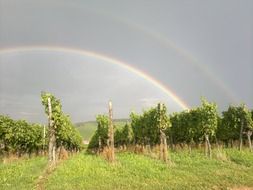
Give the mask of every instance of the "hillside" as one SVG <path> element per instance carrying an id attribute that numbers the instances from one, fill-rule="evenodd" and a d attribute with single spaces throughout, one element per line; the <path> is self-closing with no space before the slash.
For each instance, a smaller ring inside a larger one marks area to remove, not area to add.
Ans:
<path id="1" fill-rule="evenodd" d="M 84 140 L 90 141 L 88 140 L 90 139 L 97 128 L 97 124 L 96 121 L 88 121 L 86 122 L 79 122 L 75 124 L 76 127 L 81 134 Z M 116 125 L 116 127 L 121 127 L 125 125 L 129 120 L 130 119 L 115 119 L 114 121 L 114 125 Z"/>

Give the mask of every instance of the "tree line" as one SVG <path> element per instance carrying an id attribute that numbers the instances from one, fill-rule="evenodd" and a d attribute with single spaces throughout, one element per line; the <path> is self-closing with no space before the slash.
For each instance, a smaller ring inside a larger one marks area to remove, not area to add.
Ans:
<path id="1" fill-rule="evenodd" d="M 80 134 L 74 126 L 69 116 L 63 113 L 62 108 L 61 102 L 56 97 L 49 93 L 43 92 L 41 96 L 42 105 L 44 106 L 46 115 L 47 115 L 49 119 L 49 115 L 48 102 L 47 101 L 49 97 L 51 101 L 51 116 L 50 121 L 52 124 L 52 129 L 45 125 L 29 123 L 24 120 L 14 120 L 8 116 L 0 115 L 0 153 L 6 155 L 10 154 L 10 153 L 19 155 L 37 153 L 37 154 L 41 153 L 48 152 L 49 147 L 51 138 L 50 139 L 50 134 L 53 127 L 55 134 L 55 151 L 56 152 L 58 148 L 63 148 L 68 151 L 80 151 L 83 147 L 82 138 Z"/>
<path id="2" fill-rule="evenodd" d="M 182 146 L 188 145 L 189 149 L 193 147 L 197 147 L 204 144 L 205 150 L 205 154 L 210 157 L 212 156 L 211 148 L 212 144 L 216 144 L 228 146 L 235 146 L 235 142 L 239 142 L 238 147 L 241 151 L 243 144 L 247 143 L 251 151 L 252 149 L 253 115 L 253 110 L 248 109 L 244 104 L 237 106 L 230 105 L 227 110 L 219 114 L 215 103 L 209 102 L 203 98 L 200 106 L 187 110 L 178 113 L 168 114 L 166 106 L 160 103 L 156 106 L 145 111 L 141 114 L 131 113 L 130 118 L 131 122 L 126 124 L 123 128 L 121 128 L 114 126 L 115 130 L 114 137 L 115 147 L 125 147 L 134 145 L 134 146 L 142 148 L 160 146 L 160 155 L 164 151 L 165 145 L 167 148 L 167 142 L 172 149 L 178 145 Z M 88 148 L 90 150 L 101 152 L 106 145 L 108 137 L 108 116 L 104 115 L 98 115 L 96 119 L 97 123 L 97 129 L 90 141 Z"/>
<path id="3" fill-rule="evenodd" d="M 31 124 L 24 120 L 14 120 L 8 116 L 0 115 L 0 150 L 1 154 L 4 154 L 15 153 L 20 156 L 26 153 L 30 154 L 35 152 L 37 154 L 45 148 L 46 148 L 46 138 L 44 142 L 43 136 L 44 134 L 44 128 L 42 125 L 38 124 Z M 47 134 L 47 130 L 46 129 L 45 134 Z"/>
<path id="4" fill-rule="evenodd" d="M 211 145 L 216 144 L 230 146 L 238 145 L 239 150 L 246 143 L 252 151 L 253 115 L 253 110 L 248 109 L 244 104 L 236 106 L 230 105 L 227 110 L 219 114 L 217 110 L 217 105 L 202 98 L 200 106 L 187 110 L 178 113 L 168 114 L 166 106 L 160 103 L 155 107 L 149 109 L 140 114 L 130 113 L 130 122 L 125 124 L 125 126 L 120 128 L 113 125 L 112 110 L 112 106 L 109 102 L 109 115 L 99 115 L 96 117 L 97 125 L 97 129 L 91 139 L 88 146 L 88 151 L 103 152 L 105 149 L 112 159 L 114 156 L 114 146 L 126 149 L 135 146 L 141 151 L 148 147 L 151 148 L 158 145 L 160 152 L 160 158 L 167 161 L 167 147 L 173 148 L 179 145 L 181 146 L 188 145 L 189 149 L 205 144 L 205 154 L 211 157 Z M 69 116 L 63 113 L 60 100 L 49 93 L 41 92 L 41 102 L 44 107 L 46 116 L 48 117 L 48 124 L 46 127 L 40 124 L 33 124 L 23 120 L 14 120 L 8 116 L 0 115 L 0 153 L 5 154 L 14 153 L 18 155 L 44 152 L 48 152 L 50 161 L 55 161 L 55 152 L 62 147 L 69 151 L 80 151 L 83 147 L 82 138 L 80 134 L 73 125 Z"/>

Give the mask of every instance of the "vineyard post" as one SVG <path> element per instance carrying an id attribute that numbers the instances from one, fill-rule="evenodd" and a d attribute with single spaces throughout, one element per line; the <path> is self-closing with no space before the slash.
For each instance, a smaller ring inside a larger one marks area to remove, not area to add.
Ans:
<path id="1" fill-rule="evenodd" d="M 164 162 L 167 162 L 167 142 L 165 133 L 160 129 L 160 141 L 162 142 L 160 142 L 161 160 L 162 158 Z"/>
<path id="2" fill-rule="evenodd" d="M 247 135 L 249 146 L 250 151 L 253 152 L 252 145 L 251 141 L 252 131 L 248 130 L 247 133 Z"/>
<path id="3" fill-rule="evenodd" d="M 43 125 L 43 154 L 45 154 L 45 148 L 46 138 L 45 140 L 46 136 L 46 125 Z"/>
<path id="4" fill-rule="evenodd" d="M 112 119 L 113 121 L 113 116 L 112 103 L 113 102 L 109 101 L 109 120 L 108 135 L 108 141 L 107 145 L 108 143 L 109 155 L 109 161 L 112 161 L 113 162 L 115 158 L 114 151 L 114 136 L 113 123 Z"/>
<path id="5" fill-rule="evenodd" d="M 100 153 L 102 149 L 101 142 L 101 136 L 99 134 L 98 141 L 98 152 Z"/>
<path id="6" fill-rule="evenodd" d="M 52 118 L 52 113 L 51 100 L 52 99 L 48 98 L 48 109 L 49 119 L 48 117 L 49 121 L 49 149 L 48 156 L 49 162 L 53 164 L 54 165 L 56 161 L 55 151 L 56 149 L 56 144 L 55 129 Z"/>
<path id="7" fill-rule="evenodd" d="M 239 147 L 239 151 L 243 150 L 242 149 L 243 139 L 243 129 L 244 123 L 243 119 L 241 119 L 241 123 L 240 132 L 239 140 L 240 142 Z"/>
<path id="8" fill-rule="evenodd" d="M 208 134 L 204 134 L 205 138 L 205 155 L 209 157 L 210 159 L 212 155 L 211 146 L 209 139 L 209 135 Z"/>
<path id="9" fill-rule="evenodd" d="M 159 117 L 158 119 L 159 123 L 160 135 L 160 159 L 161 159 L 165 162 L 167 162 L 167 142 L 165 133 L 163 132 L 163 128 L 162 124 L 163 126 L 162 118 L 163 120 L 162 116 L 163 104 L 159 103 L 158 106 Z"/>

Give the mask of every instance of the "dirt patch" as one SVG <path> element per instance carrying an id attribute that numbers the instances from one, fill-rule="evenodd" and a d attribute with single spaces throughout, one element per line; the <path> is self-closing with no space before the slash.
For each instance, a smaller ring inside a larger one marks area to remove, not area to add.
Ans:
<path id="1" fill-rule="evenodd" d="M 35 188 L 37 190 L 44 190 L 45 188 L 44 186 L 47 180 L 49 175 L 56 169 L 56 165 L 54 166 L 47 166 L 46 168 L 40 176 L 38 177 Z"/>

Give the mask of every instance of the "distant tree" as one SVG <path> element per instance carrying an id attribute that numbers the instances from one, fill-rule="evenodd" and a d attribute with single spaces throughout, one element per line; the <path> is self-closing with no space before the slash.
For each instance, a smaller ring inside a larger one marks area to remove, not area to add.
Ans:
<path id="1" fill-rule="evenodd" d="M 240 121 L 240 117 L 238 109 L 238 107 L 233 106 L 229 106 L 228 110 L 227 111 L 223 111 L 222 114 L 221 124 L 219 125 L 217 133 L 217 137 L 221 140 L 227 143 L 228 141 L 239 140 L 240 128 L 241 126 Z"/>
<path id="2" fill-rule="evenodd" d="M 39 153 L 40 149 L 41 151 L 43 147 L 43 128 L 41 125 L 37 124 L 31 124 L 24 120 L 18 120 L 16 121 L 7 116 L 0 115 L 0 140 L 1 148 L 3 149 L 4 153 L 16 153 L 20 156 L 23 154 L 27 153 L 30 155 L 34 152 Z"/>
<path id="3" fill-rule="evenodd" d="M 123 144 L 123 138 L 124 138 L 122 133 L 122 129 L 116 128 L 115 127 L 114 138 L 115 146 L 118 147 L 122 146 Z"/>
<path id="4" fill-rule="evenodd" d="M 122 131 L 122 144 L 126 146 L 130 145 L 133 141 L 133 131 L 131 125 L 130 125 L 127 123 L 126 123 L 123 128 Z"/>
<path id="5" fill-rule="evenodd" d="M 89 143 L 88 148 L 90 150 L 94 149 L 98 149 L 99 152 L 101 152 L 107 144 L 108 136 L 108 125 L 109 121 L 108 116 L 104 115 L 98 115 L 96 118 L 97 125 L 97 129 L 91 139 Z"/>
<path id="6" fill-rule="evenodd" d="M 133 138 L 135 143 L 141 145 L 142 149 L 143 151 L 145 146 L 146 145 L 152 146 L 160 144 L 160 156 L 163 160 L 167 161 L 167 139 L 166 132 L 167 130 L 171 125 L 168 114 L 167 113 L 167 109 L 165 105 L 159 103 L 157 106 L 144 111 L 142 115 L 138 115 L 134 113 L 130 114 L 131 121 L 131 125 L 133 132 Z"/>
<path id="7" fill-rule="evenodd" d="M 242 133 L 246 134 L 247 136 L 249 147 L 250 151 L 253 151 L 252 147 L 251 138 L 253 130 L 253 125 L 252 114 L 248 108 L 247 109 L 246 105 L 242 105 L 242 114 L 241 118 L 242 122 L 242 130 L 241 128 Z M 240 137 L 240 149 L 241 151 L 242 141 L 242 134 Z"/>
<path id="8" fill-rule="evenodd" d="M 173 144 L 184 143 L 186 142 L 187 138 L 188 129 L 188 125 L 187 112 L 182 112 L 178 113 L 173 113 L 170 118 L 171 119 L 171 123 L 172 125 L 171 129 L 167 129 L 167 135 L 171 137 L 171 140 Z"/>
<path id="9" fill-rule="evenodd" d="M 223 112 L 222 115 L 222 120 L 220 125 L 219 126 L 217 134 L 218 138 L 226 142 L 230 140 L 239 140 L 240 144 L 239 145 L 239 149 L 242 150 L 243 134 L 247 134 L 250 149 L 252 150 L 251 139 L 253 126 L 252 125 L 252 115 L 250 111 L 248 110 L 244 104 L 243 104 L 239 106 L 229 106 L 228 110 Z"/>
<path id="10" fill-rule="evenodd" d="M 187 143 L 189 147 L 190 153 L 193 143 L 199 143 L 201 138 L 203 137 L 200 130 L 200 117 L 199 110 L 197 109 L 190 109 L 192 110 L 183 111 L 179 113 L 176 113 L 172 114 L 170 118 L 172 127 L 167 132 L 168 135 L 171 136 L 173 145 L 174 144 L 181 144 Z"/>
<path id="11" fill-rule="evenodd" d="M 11 146 L 12 140 L 11 141 L 12 136 L 11 132 L 12 127 L 14 127 L 14 120 L 13 120 L 8 116 L 0 115 L 0 143 L 2 148 L 4 152 L 4 153 L 8 153 L 12 148 Z"/>
<path id="12" fill-rule="evenodd" d="M 138 144 L 142 145 L 143 148 L 143 150 L 145 145 L 149 145 L 153 146 L 159 143 L 160 134 L 157 117 L 158 116 L 157 109 L 158 108 L 151 108 L 148 110 L 144 111 L 142 115 L 138 115 L 134 113 L 131 113 L 130 116 L 131 120 L 131 124 L 133 131 L 134 137 L 134 141 L 137 145 Z"/>
<path id="13" fill-rule="evenodd" d="M 133 131 L 134 137 L 134 143 L 137 144 L 144 144 L 144 129 L 143 120 L 143 116 L 137 114 L 133 112 L 130 115 L 131 122 L 131 126 Z"/>
<path id="14" fill-rule="evenodd" d="M 203 97 L 201 101 L 202 103 L 201 107 L 197 108 L 198 112 L 199 112 L 200 124 L 200 130 L 203 135 L 204 135 L 205 143 L 205 150 L 207 156 L 211 157 L 211 148 L 210 137 L 215 135 L 217 128 L 218 124 L 218 120 L 217 105 L 214 103 L 210 103 L 206 100 Z"/>
<path id="15" fill-rule="evenodd" d="M 159 144 L 160 142 L 160 133 L 158 117 L 159 117 L 158 109 L 157 107 L 153 107 L 148 110 L 144 111 L 143 115 L 142 116 L 143 131 L 142 131 L 144 138 L 144 145 L 149 145 L 153 146 Z"/>
<path id="16" fill-rule="evenodd" d="M 108 127 L 109 121 L 108 116 L 104 115 L 98 115 L 96 119 L 97 122 L 98 144 L 100 150 L 104 148 L 107 144 L 108 136 Z"/>

